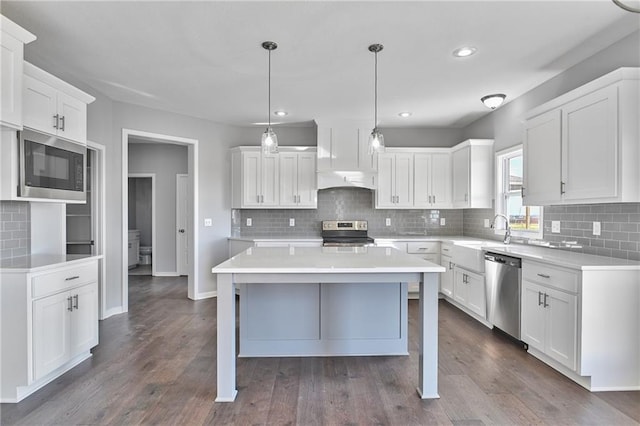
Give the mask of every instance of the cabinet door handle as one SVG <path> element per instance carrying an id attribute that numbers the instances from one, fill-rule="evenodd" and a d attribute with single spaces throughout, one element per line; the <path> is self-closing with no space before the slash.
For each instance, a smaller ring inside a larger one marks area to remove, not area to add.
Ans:
<path id="1" fill-rule="evenodd" d="M 465 202 L 469 201 L 468 200 L 468 193 L 465 193 Z"/>
<path id="2" fill-rule="evenodd" d="M 433 204 L 437 203 L 436 202 L 436 197 L 434 194 L 432 197 L 433 202 L 432 200 Z"/>
<path id="3" fill-rule="evenodd" d="M 78 309 L 78 294 L 77 294 L 73 296 L 74 303 L 73 304 L 73 308 Z"/>
<path id="4" fill-rule="evenodd" d="M 128 248 L 132 248 L 132 243 L 128 243 Z"/>
<path id="5" fill-rule="evenodd" d="M 543 307 L 545 307 L 545 308 L 549 306 L 547 302 L 547 300 L 548 294 L 544 293 L 544 300 Z"/>
<path id="6" fill-rule="evenodd" d="M 60 116 L 61 127 L 60 125 L 59 130 L 65 131 L 65 116 Z"/>
<path id="7" fill-rule="evenodd" d="M 72 297 L 70 295 L 67 299 L 68 305 L 67 310 L 71 312 L 73 311 Z"/>
<path id="8" fill-rule="evenodd" d="M 550 275 L 543 274 L 539 273 L 537 273 L 537 275 L 543 278 L 548 279 L 550 278 Z"/>
<path id="9" fill-rule="evenodd" d="M 81 276 L 71 276 L 73 277 L 69 277 L 65 278 L 65 281 L 71 281 L 77 279 L 81 278 L 79 277 Z"/>
<path id="10" fill-rule="evenodd" d="M 299 204 L 301 201 L 301 196 L 299 195 L 297 196 L 298 202 Z"/>
<path id="11" fill-rule="evenodd" d="M 260 195 L 257 195 L 256 198 L 256 202 L 259 203 L 260 203 Z"/>
<path id="12" fill-rule="evenodd" d="M 264 203 L 264 195 L 261 195 L 260 198 L 260 203 Z"/>
<path id="13" fill-rule="evenodd" d="M 538 294 L 538 306 L 542 305 L 543 303 L 541 299 L 542 299 L 542 292 L 539 291 Z"/>
<path id="14" fill-rule="evenodd" d="M 563 194 L 565 193 L 565 182 L 561 181 L 560 189 L 560 193 Z"/>
<path id="15" fill-rule="evenodd" d="M 525 189 L 522 185 L 521 190 L 521 198 L 524 198 L 525 197 L 524 193 L 524 189 Z"/>
<path id="16" fill-rule="evenodd" d="M 54 123 L 53 126 L 54 129 L 58 129 L 59 127 L 58 128 L 59 119 L 59 115 L 57 114 L 53 116 Z"/>

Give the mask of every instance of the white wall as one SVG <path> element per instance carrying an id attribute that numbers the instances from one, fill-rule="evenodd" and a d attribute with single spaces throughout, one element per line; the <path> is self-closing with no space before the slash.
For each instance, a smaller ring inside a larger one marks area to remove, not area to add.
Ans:
<path id="1" fill-rule="evenodd" d="M 188 173 L 187 154 L 187 146 L 159 143 L 129 143 L 128 158 L 129 173 L 154 173 L 156 189 L 156 238 L 153 255 L 156 273 L 177 273 L 176 256 L 176 175 Z M 145 227 L 143 221 L 144 213 L 137 209 L 136 216 L 137 223 L 143 228 L 151 229 L 150 223 Z M 141 245 L 150 245 L 151 242 L 148 235 L 143 234 L 141 229 Z M 138 200 L 142 195 L 139 186 L 136 191 Z M 134 226 L 130 222 L 129 229 Z M 150 210 L 150 198 L 148 205 Z M 130 204 L 129 209 L 133 208 Z"/>
<path id="2" fill-rule="evenodd" d="M 522 139 L 522 117 L 528 111 L 556 97 L 580 86 L 620 67 L 640 67 L 640 31 L 637 31 L 621 40 L 530 91 L 468 126 L 464 130 L 464 139 L 473 138 L 491 138 L 495 139 L 494 147 L 496 151 L 521 143 Z"/>

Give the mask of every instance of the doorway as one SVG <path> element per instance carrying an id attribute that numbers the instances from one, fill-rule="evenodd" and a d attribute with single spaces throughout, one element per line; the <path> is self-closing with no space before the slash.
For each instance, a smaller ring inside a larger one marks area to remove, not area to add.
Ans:
<path id="1" fill-rule="evenodd" d="M 128 250 L 128 275 L 156 275 L 156 264 L 153 260 L 154 246 L 157 240 L 155 224 L 156 210 L 156 175 L 152 173 L 130 173 L 128 179 Z"/>
<path id="2" fill-rule="evenodd" d="M 122 134 L 122 247 L 122 286 L 121 295 L 123 312 L 128 312 L 128 234 L 129 226 L 128 207 L 129 143 L 145 143 L 178 145 L 187 146 L 187 207 L 188 214 L 186 231 L 187 237 L 187 251 L 188 261 L 186 274 L 187 278 L 187 297 L 194 300 L 200 298 L 198 288 L 198 263 L 197 252 L 198 238 L 195 225 L 198 219 L 198 140 L 176 136 L 127 129 L 123 129 Z M 154 241 L 152 245 L 152 252 L 158 243 Z M 157 273 L 157 262 L 152 262 L 152 266 L 156 265 L 156 275 Z M 172 231 L 176 230 L 172 226 Z"/>

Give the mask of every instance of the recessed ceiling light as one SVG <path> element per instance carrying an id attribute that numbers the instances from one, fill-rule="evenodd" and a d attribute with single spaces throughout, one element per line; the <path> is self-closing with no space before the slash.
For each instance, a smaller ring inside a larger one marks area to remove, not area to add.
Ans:
<path id="1" fill-rule="evenodd" d="M 411 116 L 413 114 L 410 112 L 401 112 L 397 114 L 399 115 L 397 116 L 403 117 L 401 118 L 406 118 Z"/>
<path id="2" fill-rule="evenodd" d="M 473 55 L 477 50 L 475 47 L 471 46 L 463 46 L 453 51 L 453 56 L 458 57 L 467 57 Z"/>
<path id="3" fill-rule="evenodd" d="M 274 115 L 281 117 L 287 116 L 288 114 L 288 112 L 280 110 L 274 112 Z"/>

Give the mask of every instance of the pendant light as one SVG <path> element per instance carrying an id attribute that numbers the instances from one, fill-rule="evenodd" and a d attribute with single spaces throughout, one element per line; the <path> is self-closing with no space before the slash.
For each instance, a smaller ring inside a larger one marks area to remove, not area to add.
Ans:
<path id="1" fill-rule="evenodd" d="M 268 127 L 262 135 L 261 144 L 263 154 L 274 154 L 278 152 L 278 145 L 277 136 L 271 127 L 270 117 L 271 113 L 271 108 L 270 104 L 271 100 L 271 52 L 277 48 L 277 43 L 270 41 L 266 41 L 262 43 L 262 47 L 268 51 Z"/>
<path id="2" fill-rule="evenodd" d="M 382 134 L 377 127 L 377 58 L 377 54 L 383 49 L 383 45 L 379 44 L 373 44 L 368 47 L 368 50 L 375 54 L 375 72 L 374 101 L 374 127 L 369 137 L 368 144 L 370 154 L 384 152 L 385 148 L 384 142 L 384 138 Z"/>

